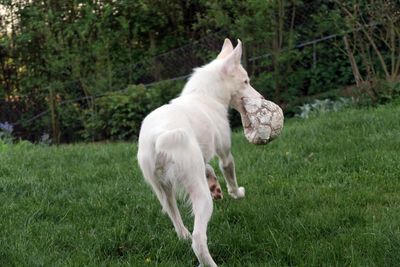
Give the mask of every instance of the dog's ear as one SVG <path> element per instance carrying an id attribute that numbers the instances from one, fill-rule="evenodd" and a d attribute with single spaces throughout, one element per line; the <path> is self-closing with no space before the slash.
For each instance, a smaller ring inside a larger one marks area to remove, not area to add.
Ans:
<path id="1" fill-rule="evenodd" d="M 231 42 L 227 37 L 224 41 L 224 43 L 220 52 L 218 56 L 217 55 L 217 59 L 222 59 L 226 57 L 228 55 L 233 51 L 233 46 Z"/>
<path id="2" fill-rule="evenodd" d="M 240 64 L 242 53 L 242 44 L 240 40 L 238 38 L 238 43 L 234 50 L 228 55 L 226 57 L 224 60 L 224 62 L 222 68 L 222 72 L 225 74 L 232 74 L 232 73 Z"/>

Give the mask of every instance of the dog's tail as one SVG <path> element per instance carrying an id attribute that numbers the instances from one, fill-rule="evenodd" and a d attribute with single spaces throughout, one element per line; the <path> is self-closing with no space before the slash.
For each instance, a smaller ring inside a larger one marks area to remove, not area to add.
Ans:
<path id="1" fill-rule="evenodd" d="M 156 171 L 161 172 L 164 179 L 169 180 L 165 182 L 173 182 L 178 181 L 182 182 L 182 175 L 188 176 L 192 173 L 205 172 L 200 168 L 204 168 L 204 162 L 201 151 L 197 143 L 189 135 L 184 129 L 178 128 L 176 129 L 170 130 L 163 133 L 157 138 L 155 146 L 156 158 Z"/>

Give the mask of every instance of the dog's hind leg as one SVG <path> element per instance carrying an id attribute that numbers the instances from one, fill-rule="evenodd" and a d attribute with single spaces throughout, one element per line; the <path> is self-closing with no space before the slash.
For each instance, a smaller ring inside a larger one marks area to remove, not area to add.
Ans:
<path id="1" fill-rule="evenodd" d="M 182 220 L 177 204 L 175 192 L 171 185 L 167 185 L 169 186 L 163 186 L 165 193 L 166 197 L 166 201 L 164 204 L 163 208 L 166 212 L 170 218 L 173 224 L 179 238 L 182 239 L 190 239 L 191 236 L 190 233 L 185 226 Z"/>
<path id="2" fill-rule="evenodd" d="M 194 180 L 192 184 L 187 184 L 186 189 L 189 195 L 192 205 L 194 216 L 194 227 L 192 235 L 192 248 L 198 259 L 200 263 L 200 266 L 208 266 L 215 267 L 217 266 L 210 254 L 207 243 L 207 226 L 212 214 L 213 208 L 213 204 L 209 189 L 206 182 L 206 178 L 204 174 L 202 176 L 198 177 Z"/>
<path id="3" fill-rule="evenodd" d="M 160 178 L 155 173 L 154 163 L 151 157 L 141 155 L 138 159 L 140 165 L 145 179 L 151 186 L 157 197 L 162 207 L 163 211 L 167 213 L 171 220 L 179 238 L 186 239 L 190 238 L 190 233 L 184 225 L 180 214 L 177 206 L 175 193 L 171 184 L 165 184 L 161 182 Z"/>
<path id="4" fill-rule="evenodd" d="M 155 149 L 157 157 L 158 165 L 163 166 L 166 181 L 174 181 L 182 185 L 189 196 L 192 206 L 194 217 L 194 227 L 192 235 L 192 248 L 202 266 L 208 266 L 215 267 L 217 266 L 210 255 L 207 244 L 207 226 L 212 214 L 213 204 L 210 192 L 207 183 L 205 166 L 202 152 L 196 141 L 184 129 L 174 129 L 164 133 L 157 138 Z M 168 203 L 165 207 L 172 207 Z"/>
<path id="5" fill-rule="evenodd" d="M 190 239 L 190 233 L 185 226 L 183 222 L 177 205 L 175 193 L 171 185 L 165 185 L 156 179 L 151 179 L 150 183 L 154 191 L 162 206 L 162 210 L 168 215 L 172 222 L 174 227 L 177 234 L 180 239 Z"/>

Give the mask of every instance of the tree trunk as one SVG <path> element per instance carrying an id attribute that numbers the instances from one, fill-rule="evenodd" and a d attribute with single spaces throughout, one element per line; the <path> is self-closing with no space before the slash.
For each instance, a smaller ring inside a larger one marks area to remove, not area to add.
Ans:
<path id="1" fill-rule="evenodd" d="M 354 78 L 355 78 L 356 86 L 359 87 L 360 87 L 361 83 L 363 80 L 360 73 L 354 56 L 349 44 L 348 40 L 347 35 L 344 35 L 343 39 L 347 53 L 351 66 Z"/>

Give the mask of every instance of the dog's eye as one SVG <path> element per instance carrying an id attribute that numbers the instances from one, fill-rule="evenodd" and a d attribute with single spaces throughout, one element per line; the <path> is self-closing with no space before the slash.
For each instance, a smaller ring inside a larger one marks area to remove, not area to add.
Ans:
<path id="1" fill-rule="evenodd" d="M 250 83 L 248 82 L 250 81 L 246 79 L 244 82 L 246 84 Z"/>

